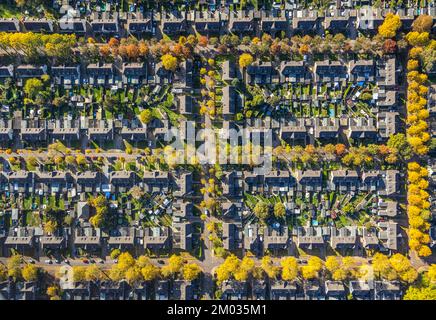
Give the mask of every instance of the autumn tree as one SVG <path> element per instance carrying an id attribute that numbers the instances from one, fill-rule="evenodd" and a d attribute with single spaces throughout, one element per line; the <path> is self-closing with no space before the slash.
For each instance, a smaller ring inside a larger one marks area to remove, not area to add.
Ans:
<path id="1" fill-rule="evenodd" d="M 167 70 L 175 71 L 177 67 L 178 62 L 177 58 L 173 56 L 170 54 L 166 54 L 161 57 L 161 59 L 163 67 Z"/>
<path id="2" fill-rule="evenodd" d="M 200 275 L 202 271 L 199 265 L 195 263 L 191 263 L 189 264 L 185 264 L 183 267 L 182 273 L 183 275 L 183 279 L 188 281 L 192 281 L 198 278 Z"/>
<path id="3" fill-rule="evenodd" d="M 286 281 L 291 281 L 295 280 L 298 276 L 298 265 L 297 260 L 293 257 L 286 257 L 281 260 L 282 272 L 282 279 Z"/>
<path id="4" fill-rule="evenodd" d="M 20 255 L 15 254 L 10 257 L 7 261 L 7 263 L 8 277 L 12 277 L 15 281 L 23 276 L 22 275 L 22 271 L 21 266 L 22 260 L 22 256 Z"/>
<path id="5" fill-rule="evenodd" d="M 421 14 L 415 19 L 412 25 L 412 27 L 413 31 L 421 33 L 424 32 L 430 32 L 433 25 L 433 18 L 430 16 L 425 14 Z"/>
<path id="6" fill-rule="evenodd" d="M 274 206 L 274 216 L 278 218 L 284 218 L 286 214 L 286 209 L 283 203 L 279 202 L 277 202 Z"/>
<path id="7" fill-rule="evenodd" d="M 311 256 L 308 260 L 306 265 L 301 267 L 301 272 L 303 279 L 310 280 L 318 277 L 319 276 L 319 272 L 321 271 L 323 267 L 323 263 L 321 259 L 315 256 Z"/>
<path id="8" fill-rule="evenodd" d="M 387 14 L 383 23 L 379 26 L 378 30 L 379 34 L 385 38 L 391 38 L 395 37 L 398 30 L 401 26 L 401 21 L 399 15 L 395 15 L 392 13 L 387 13 Z"/>
<path id="9" fill-rule="evenodd" d="M 92 281 L 101 280 L 103 277 L 103 273 L 99 267 L 96 265 L 94 264 L 87 267 L 86 267 L 84 276 L 87 281 Z"/>
<path id="10" fill-rule="evenodd" d="M 80 282 L 86 280 L 86 267 L 82 266 L 74 266 L 72 267 L 73 275 L 73 281 L 76 282 Z"/>
<path id="11" fill-rule="evenodd" d="M 240 264 L 240 260 L 233 254 L 232 254 L 227 257 L 223 263 L 216 268 L 216 276 L 218 283 L 220 283 L 229 279 L 230 279 L 237 270 L 238 269 Z"/>
<path id="12" fill-rule="evenodd" d="M 239 63 L 240 67 L 245 68 L 252 64 L 254 60 L 252 55 L 251 55 L 247 53 L 244 53 L 240 55 L 239 59 Z"/>
<path id="13" fill-rule="evenodd" d="M 171 276 L 182 271 L 182 266 L 183 268 L 184 261 L 182 257 L 178 255 L 172 255 L 168 260 L 168 265 L 164 266 L 161 271 L 163 276 L 167 277 Z"/>
<path id="14" fill-rule="evenodd" d="M 37 280 L 39 272 L 39 268 L 32 264 L 26 264 L 26 265 L 22 270 L 22 276 L 24 280 L 28 282 L 35 281 Z"/>
<path id="15" fill-rule="evenodd" d="M 261 267 L 266 274 L 267 274 L 270 279 L 276 279 L 279 273 L 280 269 L 278 266 L 274 266 L 273 262 L 270 256 L 264 256 L 261 261 Z"/>
<path id="16" fill-rule="evenodd" d="M 257 202 L 253 210 L 254 214 L 260 219 L 263 220 L 267 218 L 269 214 L 270 207 L 268 203 L 264 201 L 260 201 L 258 202 Z"/>
<path id="17" fill-rule="evenodd" d="M 139 117 L 141 122 L 145 124 L 147 124 L 151 122 L 152 119 L 153 121 L 153 115 L 150 109 L 145 109 L 140 113 Z"/>

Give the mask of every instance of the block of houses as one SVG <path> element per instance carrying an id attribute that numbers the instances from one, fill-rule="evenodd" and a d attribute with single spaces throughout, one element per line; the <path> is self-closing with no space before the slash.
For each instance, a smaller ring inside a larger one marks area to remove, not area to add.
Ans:
<path id="1" fill-rule="evenodd" d="M 126 29 L 130 34 L 138 36 L 139 35 L 150 34 L 154 34 L 153 19 L 152 14 L 149 14 L 141 12 L 133 12 L 128 14 L 126 26 Z"/>
<path id="2" fill-rule="evenodd" d="M 398 133 L 398 129 L 399 125 L 398 120 L 399 113 L 397 112 L 381 112 L 377 113 L 377 123 L 376 123 L 378 134 L 381 138 L 387 139 L 392 135 Z"/>
<path id="3" fill-rule="evenodd" d="M 314 121 L 313 134 L 316 139 L 330 139 L 337 138 L 339 134 L 340 127 L 339 120 L 338 118 L 315 118 Z"/>
<path id="4" fill-rule="evenodd" d="M 303 61 L 282 61 L 280 65 L 280 77 L 281 75 L 280 83 L 309 83 L 312 77 L 310 72 L 305 62 Z"/>
<path id="5" fill-rule="evenodd" d="M 349 30 L 354 28 L 353 20 L 354 20 L 349 10 L 345 10 L 335 9 L 326 13 L 323 24 L 325 30 L 327 30 L 332 33 L 341 33 L 345 34 L 349 32 Z"/>
<path id="6" fill-rule="evenodd" d="M 247 34 L 255 32 L 255 28 L 254 11 L 248 10 L 242 10 L 238 11 L 231 11 L 229 14 L 228 26 L 229 30 L 233 33 L 240 34 Z"/>
<path id="7" fill-rule="evenodd" d="M 398 240 L 399 236 L 398 229 L 398 223 L 391 221 L 381 221 L 377 223 L 378 229 L 379 227 L 378 236 L 381 246 L 380 250 L 391 252 L 396 252 L 398 249 Z"/>
<path id="8" fill-rule="evenodd" d="M 285 281 L 281 280 L 274 280 L 270 285 L 270 299 L 273 300 L 295 300 L 297 299 L 298 291 L 298 286 L 296 282 Z"/>
<path id="9" fill-rule="evenodd" d="M 221 291 L 222 293 L 221 300 L 247 300 L 248 298 L 248 283 L 244 281 L 245 282 L 240 282 L 232 280 L 227 280 L 229 281 L 224 281 L 221 286 Z"/>
<path id="10" fill-rule="evenodd" d="M 349 282 L 349 289 L 350 293 L 356 301 L 357 300 L 370 300 L 372 299 L 373 291 L 371 287 L 373 287 L 368 282 L 361 280 L 354 280 Z"/>
<path id="11" fill-rule="evenodd" d="M 322 172 L 319 170 L 296 170 L 294 174 L 296 180 L 300 189 L 304 188 L 305 190 L 310 191 L 321 191 L 322 187 Z"/>
<path id="12" fill-rule="evenodd" d="M 82 18 L 76 17 L 68 17 L 64 19 L 60 18 L 58 28 L 60 33 L 68 33 L 82 35 L 86 33 L 87 29 L 87 20 Z"/>
<path id="13" fill-rule="evenodd" d="M 353 226 L 348 227 L 343 227 L 339 229 L 335 227 L 331 227 L 330 245 L 334 250 L 338 250 L 342 249 L 344 250 L 351 249 L 355 249 L 357 245 L 357 228 Z"/>
<path id="14" fill-rule="evenodd" d="M 59 66 L 53 66 L 51 69 L 51 76 L 53 79 L 55 84 L 63 86 L 66 88 L 70 88 L 74 85 L 78 85 L 82 83 L 81 82 L 80 65 L 73 65 L 71 66 L 61 65 Z"/>
<path id="15" fill-rule="evenodd" d="M 375 77 L 375 69 L 374 60 L 351 60 L 349 63 L 348 69 L 349 75 L 349 80 L 355 82 L 370 82 L 374 81 Z"/>
<path id="16" fill-rule="evenodd" d="M 194 17 L 194 26 L 196 31 L 202 35 L 217 35 L 220 33 L 222 24 L 220 13 L 219 11 L 196 11 L 193 13 Z"/>
<path id="17" fill-rule="evenodd" d="M 163 12 L 161 16 L 161 21 L 162 31 L 164 34 L 171 35 L 175 35 L 180 34 L 187 31 L 187 25 L 188 27 L 186 16 L 186 12 L 172 11 L 174 12 Z"/>
<path id="18" fill-rule="evenodd" d="M 322 83 L 341 82 L 347 80 L 347 70 L 346 66 L 339 61 L 335 61 L 325 60 L 323 61 L 316 61 L 314 64 L 314 81 L 317 83 Z"/>
<path id="19" fill-rule="evenodd" d="M 148 249 L 154 252 L 157 250 L 166 250 L 170 248 L 171 242 L 170 231 L 168 227 L 147 227 L 144 231 L 144 248 Z"/>
<path id="20" fill-rule="evenodd" d="M 255 300 L 266 300 L 267 298 L 267 282 L 264 280 L 260 280 L 254 279 L 252 282 L 252 299 Z"/>
<path id="21" fill-rule="evenodd" d="M 359 185 L 360 181 L 357 171 L 353 170 L 332 170 L 330 173 L 330 182 L 329 180 L 331 190 L 336 190 L 340 192 L 356 191 Z"/>
<path id="22" fill-rule="evenodd" d="M 0 21 L 0 32 L 19 32 L 21 28 L 20 27 L 20 21 L 16 18 L 1 18 Z"/>
<path id="23" fill-rule="evenodd" d="M 145 63 L 141 62 L 133 62 L 131 63 L 123 63 L 120 72 L 121 70 L 122 78 L 122 83 L 125 85 L 139 85 L 144 84 L 147 82 L 148 76 L 147 70 L 147 66 Z"/>
<path id="24" fill-rule="evenodd" d="M 174 300 L 196 300 L 199 298 L 197 293 L 198 289 L 197 285 L 191 281 L 181 280 L 174 280 L 172 284 L 171 293 L 171 299 Z"/>
<path id="25" fill-rule="evenodd" d="M 381 280 L 383 281 L 374 281 L 374 299 L 377 300 L 401 300 L 403 294 L 400 283 L 397 281 L 387 281 Z"/>
<path id="26" fill-rule="evenodd" d="M 286 35 L 289 31 L 290 27 L 290 23 L 287 18 L 285 11 L 281 12 L 277 11 L 270 11 L 262 10 L 261 13 L 260 24 L 260 28 L 262 32 L 267 33 L 273 35 L 278 35 L 283 31 Z"/>
<path id="27" fill-rule="evenodd" d="M 262 235 L 260 233 L 259 228 L 257 224 L 247 224 L 244 228 L 243 234 L 244 242 L 244 250 L 253 252 L 253 253 L 257 255 L 261 253 L 263 253 L 263 248 L 261 238 Z"/>
<path id="28" fill-rule="evenodd" d="M 280 82 L 279 81 L 279 77 L 278 72 L 272 64 L 271 62 L 266 62 L 258 61 L 248 66 L 246 71 L 247 75 L 246 80 L 248 84 L 266 85 Z"/>
<path id="29" fill-rule="evenodd" d="M 376 126 L 375 119 L 371 118 L 357 117 L 359 118 L 349 118 L 348 137 L 354 139 L 377 139 L 378 131 Z"/>
<path id="30" fill-rule="evenodd" d="M 290 246 L 291 240 L 288 227 L 285 225 L 281 225 L 278 227 L 274 227 L 269 226 L 265 227 L 264 231 L 263 240 L 263 245 L 265 250 L 275 251 L 284 250 L 289 250 Z"/>
<path id="31" fill-rule="evenodd" d="M 297 243 L 296 243 L 299 248 L 311 250 L 318 249 L 323 249 L 325 246 L 325 240 L 322 234 L 322 229 L 319 227 L 302 227 L 298 228 L 297 235 Z"/>
<path id="32" fill-rule="evenodd" d="M 114 35 L 118 33 L 120 28 L 119 21 L 119 17 L 118 12 L 93 12 L 90 19 L 90 23 L 92 32 L 96 35 Z"/>
<path id="33" fill-rule="evenodd" d="M 241 99 L 238 92 L 237 92 L 235 87 L 229 85 L 222 88 L 222 110 L 223 116 L 227 116 L 234 115 L 240 111 L 241 107 Z"/>
<path id="34" fill-rule="evenodd" d="M 325 291 L 326 300 L 346 300 L 347 296 L 346 291 L 344 285 L 341 281 L 337 281 L 327 280 L 324 285 Z"/>
<path id="35" fill-rule="evenodd" d="M 293 10 L 292 27 L 293 31 L 304 32 L 311 32 L 316 33 L 320 28 L 320 20 L 318 16 L 317 11 L 313 10 Z"/>
<path id="36" fill-rule="evenodd" d="M 42 18 L 38 19 L 32 18 L 27 18 L 22 21 L 25 30 L 28 32 L 41 33 L 50 33 L 54 32 L 54 21 L 48 19 Z"/>
<path id="37" fill-rule="evenodd" d="M 173 223 L 173 231 L 172 236 L 173 244 L 172 248 L 174 249 L 178 249 L 184 251 L 191 251 L 193 248 L 192 236 L 193 230 L 193 225 L 189 222 L 176 222 L 178 223 Z"/>
<path id="38" fill-rule="evenodd" d="M 155 286 L 155 300 L 167 300 L 169 299 L 170 289 L 170 284 L 169 280 L 158 280 Z"/>
<path id="39" fill-rule="evenodd" d="M 87 80 L 90 85 L 103 86 L 109 86 L 114 84 L 115 80 L 115 76 L 114 65 L 110 63 L 91 63 L 86 67 L 87 75 Z"/>
<path id="40" fill-rule="evenodd" d="M 223 241 L 223 245 L 224 249 L 232 251 L 232 250 L 236 250 L 241 248 L 242 246 L 242 233 L 239 226 L 237 224 L 233 223 L 223 223 L 223 237 L 222 235 Z"/>

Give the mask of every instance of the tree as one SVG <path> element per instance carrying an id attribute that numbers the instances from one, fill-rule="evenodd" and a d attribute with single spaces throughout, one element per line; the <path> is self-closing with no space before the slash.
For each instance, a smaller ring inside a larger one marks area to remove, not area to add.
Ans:
<path id="1" fill-rule="evenodd" d="M 191 264 L 185 264 L 183 267 L 183 279 L 188 281 L 192 281 L 198 278 L 202 271 L 199 265 L 194 263 L 189 263 Z"/>
<path id="2" fill-rule="evenodd" d="M 392 54 L 396 52 L 397 48 L 397 44 L 394 40 L 390 39 L 386 39 L 383 45 L 383 52 L 386 54 Z"/>
<path id="3" fill-rule="evenodd" d="M 20 278 L 21 278 L 22 274 L 21 269 L 22 258 L 21 255 L 13 255 L 8 259 L 7 264 L 8 276 L 13 278 L 15 281 Z"/>
<path id="4" fill-rule="evenodd" d="M 85 279 L 88 281 L 94 281 L 99 280 L 103 278 L 103 274 L 101 270 L 97 265 L 94 264 L 87 267 L 86 266 L 85 275 Z"/>
<path id="5" fill-rule="evenodd" d="M 418 287 L 411 286 L 407 289 L 406 293 L 403 298 L 405 300 L 436 300 L 436 288 L 432 287 L 416 288 Z"/>
<path id="6" fill-rule="evenodd" d="M 38 94 L 43 90 L 43 84 L 41 80 L 36 78 L 32 78 L 27 80 L 24 87 L 24 91 L 28 98 L 33 100 L 34 99 L 35 99 Z"/>
<path id="7" fill-rule="evenodd" d="M 5 281 L 7 279 L 8 271 L 5 265 L 4 265 L 0 263 L 0 281 Z"/>
<path id="8" fill-rule="evenodd" d="M 124 279 L 125 274 L 126 270 L 122 270 L 119 266 L 118 264 L 114 264 L 109 271 L 109 277 L 112 281 L 117 282 L 123 279 Z"/>
<path id="9" fill-rule="evenodd" d="M 302 277 L 307 280 L 313 279 L 318 277 L 320 271 L 322 270 L 323 264 L 321 259 L 315 256 L 311 256 L 308 260 L 307 265 L 302 267 L 301 268 Z"/>
<path id="10" fill-rule="evenodd" d="M 80 154 L 77 155 L 75 160 L 78 165 L 82 166 L 88 163 L 87 162 L 87 161 L 85 156 Z"/>
<path id="11" fill-rule="evenodd" d="M 139 118 L 142 123 L 147 124 L 153 119 L 153 115 L 151 111 L 152 110 L 146 109 L 142 111 L 141 112 Z"/>
<path id="12" fill-rule="evenodd" d="M 392 281 L 396 279 L 397 277 L 395 270 L 392 267 L 390 263 L 389 258 L 385 255 L 380 253 L 376 253 L 373 258 L 372 263 L 373 270 L 377 277 Z"/>
<path id="13" fill-rule="evenodd" d="M 27 264 L 22 270 L 22 276 L 24 280 L 28 282 L 32 281 L 36 281 L 39 272 L 39 268 L 32 264 Z"/>
<path id="14" fill-rule="evenodd" d="M 335 147 L 335 152 L 338 156 L 342 156 L 345 152 L 346 150 L 346 146 L 343 144 L 336 144 Z"/>
<path id="15" fill-rule="evenodd" d="M 236 272 L 239 267 L 240 263 L 240 261 L 234 254 L 230 254 L 221 265 L 217 267 L 216 272 L 216 277 L 219 284 L 223 281 L 227 280 Z"/>
<path id="16" fill-rule="evenodd" d="M 252 55 L 251 55 L 247 53 L 244 53 L 240 55 L 239 59 L 239 63 L 240 67 L 244 68 L 252 64 L 254 60 Z"/>
<path id="17" fill-rule="evenodd" d="M 142 274 L 140 269 L 136 267 L 131 267 L 125 271 L 125 277 L 127 281 L 130 285 L 134 285 L 141 281 L 143 278 Z"/>
<path id="18" fill-rule="evenodd" d="M 146 265 L 141 269 L 141 273 L 145 281 L 150 281 L 155 279 L 159 274 L 159 268 L 150 263 Z"/>
<path id="19" fill-rule="evenodd" d="M 261 261 L 261 268 L 263 269 L 270 279 L 276 279 L 279 272 L 279 267 L 275 266 L 274 265 L 272 260 L 270 256 L 264 256 Z"/>
<path id="20" fill-rule="evenodd" d="M 430 16 L 425 14 L 421 14 L 415 19 L 412 25 L 412 26 L 413 31 L 420 32 L 418 33 L 426 32 L 430 32 L 433 25 L 433 18 Z"/>
<path id="21" fill-rule="evenodd" d="M 118 257 L 121 253 L 120 249 L 116 248 L 118 249 L 113 249 L 110 254 L 111 259 L 113 259 L 113 260 L 118 258 Z"/>
<path id="22" fill-rule="evenodd" d="M 135 260 L 129 252 L 124 252 L 119 255 L 117 264 L 120 269 L 121 270 L 126 271 L 134 266 L 135 266 Z"/>
<path id="23" fill-rule="evenodd" d="M 182 257 L 178 255 L 173 254 L 168 260 L 168 265 L 164 266 L 162 269 L 162 274 L 167 277 L 177 273 L 181 271 L 184 263 L 184 261 Z"/>
<path id="24" fill-rule="evenodd" d="M 429 268 L 427 274 L 428 277 L 430 282 L 434 284 L 436 284 L 436 264 L 431 264 Z"/>
<path id="25" fill-rule="evenodd" d="M 327 270 L 332 274 L 337 270 L 339 269 L 340 265 L 340 263 L 338 257 L 334 256 L 330 256 L 328 257 L 327 258 L 325 264 Z"/>
<path id="26" fill-rule="evenodd" d="M 397 133 L 399 134 L 390 135 L 389 140 L 388 138 L 387 146 L 392 149 L 398 150 L 399 153 L 404 160 L 407 160 L 411 158 L 412 154 L 412 149 L 407 140 L 406 136 L 402 133 Z"/>
<path id="27" fill-rule="evenodd" d="M 202 47 L 206 47 L 208 44 L 208 38 L 205 36 L 199 36 L 198 40 L 198 44 Z"/>
<path id="28" fill-rule="evenodd" d="M 85 280 L 86 278 L 86 268 L 82 266 L 73 266 L 72 271 L 73 269 L 73 281 L 76 282 L 80 282 Z"/>
<path id="29" fill-rule="evenodd" d="M 278 218 L 284 218 L 286 214 L 286 209 L 283 203 L 279 202 L 277 202 L 274 206 L 274 216 Z"/>
<path id="30" fill-rule="evenodd" d="M 46 291 L 47 295 L 50 297 L 58 296 L 59 294 L 59 288 L 55 285 L 48 287 Z"/>
<path id="31" fill-rule="evenodd" d="M 261 201 L 257 202 L 253 210 L 254 214 L 260 219 L 263 220 L 267 218 L 269 214 L 269 210 L 270 208 L 268 203 L 264 201 Z"/>
<path id="32" fill-rule="evenodd" d="M 177 58 L 173 56 L 170 54 L 166 54 L 161 57 L 161 60 L 164 68 L 167 70 L 175 71 L 177 67 L 177 62 L 178 64 Z"/>
<path id="33" fill-rule="evenodd" d="M 292 281 L 296 279 L 298 275 L 298 265 L 297 260 L 293 257 L 287 257 L 281 260 L 282 272 L 282 279 L 286 281 Z"/>
<path id="34" fill-rule="evenodd" d="M 379 26 L 378 30 L 379 34 L 385 38 L 391 38 L 395 37 L 396 33 L 401 26 L 401 21 L 399 15 L 395 15 L 392 13 L 388 13 L 385 18 L 384 22 Z"/>
<path id="35" fill-rule="evenodd" d="M 54 220 L 49 220 L 45 222 L 44 227 L 44 231 L 49 234 L 53 234 L 56 230 L 58 227 L 58 225 L 56 221 Z"/>

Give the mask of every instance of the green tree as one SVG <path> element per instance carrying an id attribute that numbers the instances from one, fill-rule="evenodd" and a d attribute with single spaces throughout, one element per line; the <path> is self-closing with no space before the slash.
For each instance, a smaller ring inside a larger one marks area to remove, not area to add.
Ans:
<path id="1" fill-rule="evenodd" d="M 269 204 L 263 201 L 258 201 L 260 202 L 257 202 L 254 208 L 254 213 L 259 219 L 263 220 L 267 218 L 269 214 L 269 208 L 270 210 Z"/>
<path id="2" fill-rule="evenodd" d="M 397 150 L 401 156 L 404 160 L 409 160 L 411 157 L 413 153 L 412 149 L 406 138 L 405 134 L 401 133 L 391 135 L 388 140 L 387 145 L 389 148 Z"/>
<path id="3" fill-rule="evenodd" d="M 151 111 L 148 109 L 146 109 L 141 112 L 139 117 L 141 122 L 145 124 L 148 124 L 153 119 L 153 115 Z"/>
<path id="4" fill-rule="evenodd" d="M 42 81 L 36 78 L 32 78 L 27 80 L 24 87 L 24 91 L 28 98 L 33 100 L 34 99 L 35 99 L 38 94 L 42 91 L 44 86 L 43 85 Z"/>
<path id="5" fill-rule="evenodd" d="M 286 209 L 283 203 L 279 202 L 277 202 L 274 206 L 274 216 L 278 218 L 284 218 L 286 214 Z"/>

